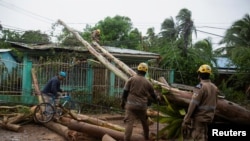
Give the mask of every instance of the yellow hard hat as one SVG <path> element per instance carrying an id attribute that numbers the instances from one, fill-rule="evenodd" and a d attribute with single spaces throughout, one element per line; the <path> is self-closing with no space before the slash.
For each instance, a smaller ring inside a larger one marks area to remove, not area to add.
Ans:
<path id="1" fill-rule="evenodd" d="M 212 72 L 212 70 L 210 66 L 206 64 L 204 64 L 200 66 L 197 72 L 203 73 L 207 73 L 211 74 Z"/>
<path id="2" fill-rule="evenodd" d="M 140 63 L 137 68 L 137 70 L 147 72 L 148 70 L 148 65 L 145 63 Z"/>

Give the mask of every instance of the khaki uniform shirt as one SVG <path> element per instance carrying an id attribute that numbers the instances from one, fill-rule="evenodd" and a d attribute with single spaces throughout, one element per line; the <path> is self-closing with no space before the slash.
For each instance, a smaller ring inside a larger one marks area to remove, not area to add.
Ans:
<path id="1" fill-rule="evenodd" d="M 129 94 L 128 94 L 126 106 L 143 109 L 146 109 L 147 107 L 148 97 L 151 96 L 152 96 L 155 100 L 156 96 L 154 92 L 153 86 L 144 76 L 138 75 L 134 75 L 136 76 L 131 77 L 126 83 L 124 87 L 124 91 L 125 90 L 129 91 Z"/>
<path id="2" fill-rule="evenodd" d="M 219 92 L 218 88 L 209 80 L 201 80 L 201 88 L 197 90 L 195 90 L 191 101 L 189 105 L 188 112 L 184 119 L 185 120 L 190 120 L 190 118 L 192 118 L 197 121 L 202 122 L 208 122 L 208 123 L 212 122 L 213 119 L 215 114 L 215 111 L 217 103 L 217 95 Z"/>

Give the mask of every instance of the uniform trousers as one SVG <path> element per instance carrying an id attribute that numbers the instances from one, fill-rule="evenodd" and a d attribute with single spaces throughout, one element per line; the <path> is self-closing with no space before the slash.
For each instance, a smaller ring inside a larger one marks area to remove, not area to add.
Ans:
<path id="1" fill-rule="evenodd" d="M 145 140 L 146 139 L 150 138 L 149 137 L 149 128 L 147 120 L 147 113 L 145 108 L 141 109 L 134 108 L 130 107 L 127 106 L 125 116 L 124 121 L 126 125 L 125 126 L 125 132 L 124 141 L 130 141 L 130 139 L 132 135 L 133 129 L 133 125 L 135 121 L 135 120 L 139 120 L 141 122 L 143 130 Z"/>

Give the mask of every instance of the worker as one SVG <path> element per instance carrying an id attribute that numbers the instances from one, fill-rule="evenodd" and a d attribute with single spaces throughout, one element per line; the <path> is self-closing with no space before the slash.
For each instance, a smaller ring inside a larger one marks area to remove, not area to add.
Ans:
<path id="1" fill-rule="evenodd" d="M 121 103 L 121 108 L 126 110 L 125 111 L 125 116 L 124 121 L 126 125 L 125 126 L 125 130 L 124 141 L 130 141 L 132 134 L 133 129 L 133 125 L 136 119 L 140 119 L 143 129 L 145 141 L 149 139 L 149 128 L 147 120 L 147 108 L 148 100 L 151 96 L 154 100 L 160 100 L 160 96 L 157 96 L 154 91 L 152 84 L 145 78 L 145 76 L 148 70 L 148 67 L 146 63 L 140 63 L 137 68 L 137 74 L 134 76 L 128 79 L 128 80 L 125 84 L 122 96 Z"/>
<path id="2" fill-rule="evenodd" d="M 208 139 L 208 126 L 213 120 L 215 115 L 215 111 L 217 104 L 217 96 L 219 92 L 218 88 L 212 83 L 210 79 L 210 75 L 212 74 L 212 71 L 210 66 L 206 64 L 200 66 L 197 72 L 198 74 L 198 78 L 200 82 L 197 89 L 195 89 L 191 100 L 189 104 L 188 110 L 183 120 L 182 127 L 183 132 L 184 130 L 184 134 L 186 133 L 190 133 L 190 136 L 196 141 L 207 141 Z"/>
<path id="3" fill-rule="evenodd" d="M 59 73 L 59 74 L 53 77 L 49 80 L 45 86 L 42 91 L 41 90 L 44 100 L 44 102 L 49 102 L 50 104 L 51 100 L 52 99 L 58 99 L 59 97 L 62 93 L 63 92 L 61 88 L 60 89 L 60 85 L 61 81 L 65 79 L 66 77 L 66 72 L 62 71 L 60 72 Z M 57 102 L 54 104 L 58 104 L 59 101 L 58 100 L 54 101 Z"/>
<path id="4" fill-rule="evenodd" d="M 93 31 L 91 35 L 91 37 L 92 41 L 94 41 L 98 43 L 99 45 L 100 43 L 100 29 L 97 29 Z"/>

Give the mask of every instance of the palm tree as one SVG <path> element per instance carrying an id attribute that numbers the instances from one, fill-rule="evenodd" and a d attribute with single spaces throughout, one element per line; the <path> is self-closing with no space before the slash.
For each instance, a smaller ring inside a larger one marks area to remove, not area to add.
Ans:
<path id="1" fill-rule="evenodd" d="M 213 66 L 212 63 L 216 65 L 216 61 L 215 56 L 213 52 L 212 42 L 210 38 L 206 38 L 208 39 L 204 39 L 196 42 L 190 50 L 190 53 L 191 55 L 193 51 L 193 53 L 197 58 L 197 60 L 204 61 L 197 64 L 201 64 L 208 63 L 212 66 Z M 200 66 L 195 67 L 197 68 Z"/>
<path id="2" fill-rule="evenodd" d="M 230 46 L 237 47 L 245 47 L 250 48 L 250 18 L 249 14 L 247 14 L 243 17 L 244 18 L 233 23 L 233 25 L 227 30 L 225 35 L 223 39 L 221 40 L 220 44 L 226 43 L 227 48 L 228 47 Z"/>
<path id="3" fill-rule="evenodd" d="M 178 28 L 178 29 L 180 33 L 180 37 L 184 39 L 184 45 L 183 50 L 184 56 L 187 56 L 187 48 L 192 45 L 192 35 L 193 31 L 194 31 L 196 35 L 196 29 L 194 25 L 192 18 L 191 20 L 192 12 L 185 8 L 183 9 L 181 9 L 176 17 Z"/>
<path id="4" fill-rule="evenodd" d="M 176 24 L 173 18 L 174 17 L 170 17 L 170 18 L 165 19 L 163 23 L 161 25 L 161 31 L 160 33 L 163 39 L 167 41 L 171 41 L 171 42 L 176 40 L 178 36 L 179 32 Z"/>
<path id="5" fill-rule="evenodd" d="M 234 86 L 240 88 L 238 87 L 243 87 L 250 84 L 250 79 L 249 81 L 250 75 L 250 67 L 249 69 L 250 63 L 250 18 L 249 14 L 246 14 L 243 18 L 234 22 L 231 27 L 227 30 L 225 35 L 223 39 L 219 42 L 226 45 L 226 47 L 219 49 L 224 52 L 226 49 L 227 53 L 226 56 L 229 57 L 237 68 L 239 72 L 233 76 L 234 78 L 235 84 Z"/>
<path id="6" fill-rule="evenodd" d="M 189 56 L 188 53 L 188 47 L 192 47 L 192 34 L 194 30 L 196 34 L 196 30 L 195 28 L 192 20 L 191 19 L 191 12 L 187 9 L 181 9 L 177 16 L 176 17 L 176 23 L 173 18 L 174 17 L 172 17 L 165 19 L 161 26 L 160 39 L 159 41 L 162 43 L 160 51 L 162 58 L 160 65 L 163 66 L 167 66 L 171 68 L 175 68 L 176 71 L 179 71 L 180 77 L 183 84 L 185 76 L 181 74 L 183 73 L 187 70 L 188 71 L 193 69 L 188 69 L 191 67 L 190 64 L 189 60 L 194 58 L 186 58 Z M 184 73 L 187 74 L 187 72 Z"/>

